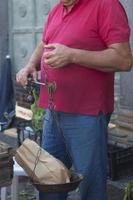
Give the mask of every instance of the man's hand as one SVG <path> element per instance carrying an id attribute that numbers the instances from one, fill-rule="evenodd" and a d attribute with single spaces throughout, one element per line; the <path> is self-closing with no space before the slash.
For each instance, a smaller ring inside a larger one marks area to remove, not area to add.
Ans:
<path id="1" fill-rule="evenodd" d="M 35 81 L 37 78 L 37 72 L 36 68 L 34 68 L 26 66 L 27 67 L 22 68 L 17 74 L 16 77 L 16 81 L 24 87 L 27 85 L 27 79 L 30 74 L 33 78 Z"/>
<path id="2" fill-rule="evenodd" d="M 70 64 L 70 48 L 64 45 L 60 44 L 49 44 L 44 46 L 45 51 L 43 55 L 44 59 L 44 61 L 49 67 L 58 68 L 65 66 L 68 64 Z"/>
<path id="3" fill-rule="evenodd" d="M 26 86 L 27 84 L 27 79 L 29 75 L 31 75 L 35 81 L 36 79 L 37 81 L 37 70 L 40 69 L 40 61 L 43 53 L 44 47 L 44 43 L 41 41 L 37 46 L 30 58 L 28 64 L 17 73 L 16 77 L 16 81 L 23 86 Z"/>

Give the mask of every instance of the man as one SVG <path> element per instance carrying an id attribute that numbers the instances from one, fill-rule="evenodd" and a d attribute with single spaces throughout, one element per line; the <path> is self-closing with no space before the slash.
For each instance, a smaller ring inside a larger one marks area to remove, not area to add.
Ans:
<path id="1" fill-rule="evenodd" d="M 84 175 L 84 179 L 80 187 L 80 194 L 81 200 L 107 200 L 106 188 L 107 142 L 107 126 L 113 109 L 114 93 L 113 87 L 114 83 L 114 72 L 119 71 L 130 71 L 132 63 L 132 57 L 129 44 L 129 34 L 130 32 L 125 12 L 118 0 L 61 0 L 50 13 L 44 29 L 42 41 L 35 50 L 28 63 L 17 75 L 17 81 L 23 85 L 27 85 L 27 76 L 31 73 L 36 80 L 36 72 L 39 67 L 41 59 L 41 81 L 45 82 L 56 83 L 56 88 L 53 92 L 52 104 L 54 113 L 49 109 L 47 111 L 44 129 L 44 135 L 43 146 L 46 150 L 65 163 L 68 168 L 73 164 L 76 171 Z M 40 93 L 40 106 L 47 108 L 51 106 L 47 87 L 42 87 Z M 44 194 L 40 193 L 40 200 L 65 200 L 68 194 Z"/>

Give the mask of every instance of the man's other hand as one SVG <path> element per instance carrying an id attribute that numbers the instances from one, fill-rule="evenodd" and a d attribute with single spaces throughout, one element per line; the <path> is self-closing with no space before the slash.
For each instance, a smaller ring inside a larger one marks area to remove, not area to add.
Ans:
<path id="1" fill-rule="evenodd" d="M 44 48 L 45 50 L 43 55 L 45 64 L 46 64 L 50 67 L 55 68 L 59 68 L 67 65 L 70 64 L 70 50 L 72 49 L 64 45 L 60 44 L 55 44 L 55 43 L 53 44 L 49 44 L 44 46 Z"/>

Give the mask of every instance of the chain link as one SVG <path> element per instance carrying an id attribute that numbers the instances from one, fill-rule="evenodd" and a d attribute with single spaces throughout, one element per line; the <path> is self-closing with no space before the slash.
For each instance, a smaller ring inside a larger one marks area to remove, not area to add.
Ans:
<path id="1" fill-rule="evenodd" d="M 45 78 L 44 82 L 48 90 L 48 107 L 50 110 L 54 110 L 54 108 L 55 106 L 53 101 L 54 93 L 56 89 L 56 84 L 55 80 L 54 82 L 49 82 L 48 73 L 48 67 L 46 67 L 45 74 Z M 40 147 L 37 153 L 36 160 L 35 158 L 35 163 L 32 173 L 31 178 L 34 183 L 35 170 L 39 161 L 39 160 L 41 153 L 41 149 Z"/>
<path id="2" fill-rule="evenodd" d="M 49 82 L 48 71 L 48 66 L 46 66 L 45 73 L 45 80 L 44 81 L 48 90 L 48 108 L 50 109 L 54 109 L 55 106 L 53 101 L 54 93 L 56 89 L 56 82 L 55 81 L 51 82 Z"/>

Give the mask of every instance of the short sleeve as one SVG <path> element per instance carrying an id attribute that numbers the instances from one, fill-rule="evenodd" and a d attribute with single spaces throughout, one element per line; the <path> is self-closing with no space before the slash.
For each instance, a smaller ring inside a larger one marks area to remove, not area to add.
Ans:
<path id="1" fill-rule="evenodd" d="M 128 42 L 129 41 L 130 33 L 130 29 L 128 23 L 128 19 L 125 11 L 123 7 L 119 1 L 117 0 L 103 0 L 101 4 L 101 5 L 98 18 L 98 29 L 100 36 L 104 42 L 107 46 L 111 44 L 124 42 Z"/>

